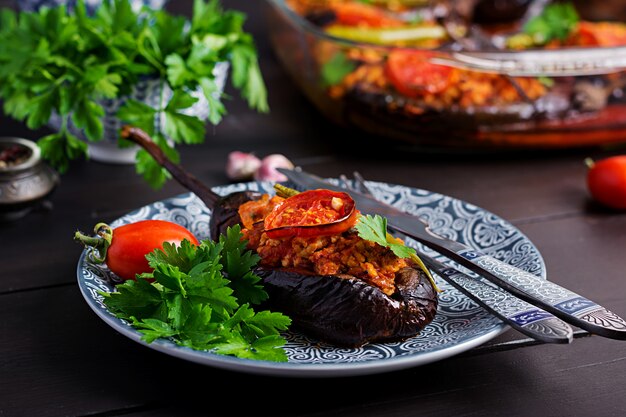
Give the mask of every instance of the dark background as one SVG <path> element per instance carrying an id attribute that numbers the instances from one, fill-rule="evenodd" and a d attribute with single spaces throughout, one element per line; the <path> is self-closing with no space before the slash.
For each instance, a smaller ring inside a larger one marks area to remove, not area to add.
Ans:
<path id="1" fill-rule="evenodd" d="M 83 161 L 74 164 L 50 199 L 52 209 L 40 209 L 15 222 L 0 224 L 0 416 L 273 416 L 502 416 L 626 416 L 626 343 L 579 333 L 569 346 L 539 345 L 512 330 L 483 346 L 443 361 L 402 371 L 362 377 L 329 379 L 294 379 L 256 376 L 219 370 L 174 358 L 141 346 L 109 328 L 86 305 L 76 285 L 76 265 L 82 248 L 70 239 L 76 229 L 89 231 L 97 221 L 108 222 L 141 206 L 187 191 L 173 181 L 160 190 L 151 190 L 131 167 Z M 247 28 L 257 39 L 263 74 L 269 87 L 271 114 L 261 115 L 248 109 L 233 91 L 227 118 L 208 134 L 206 144 L 181 148 L 182 164 L 210 187 L 228 182 L 224 170 L 227 154 L 233 150 L 252 151 L 261 156 L 281 152 L 309 171 L 328 177 L 360 171 L 367 179 L 401 184 L 436 191 L 476 204 L 512 222 L 536 244 L 545 259 L 549 278 L 626 317 L 626 216 L 600 208 L 590 201 L 585 184 L 584 157 L 600 158 L 622 152 L 618 149 L 588 149 L 545 153 L 490 155 L 453 155 L 394 151 L 386 140 L 339 130 L 324 119 L 296 89 L 275 59 L 268 43 L 259 1 L 233 0 L 224 5 L 246 11 L 250 17 Z M 36 139 L 48 131 L 32 132 L 20 123 L 0 117 L 0 135 Z M 169 8 L 189 14 L 192 1 L 171 1 Z"/>

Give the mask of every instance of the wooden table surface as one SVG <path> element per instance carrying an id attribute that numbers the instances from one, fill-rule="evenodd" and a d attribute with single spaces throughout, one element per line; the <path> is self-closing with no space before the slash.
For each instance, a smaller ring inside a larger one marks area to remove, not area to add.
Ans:
<path id="1" fill-rule="evenodd" d="M 626 416 L 626 343 L 579 332 L 571 345 L 537 344 L 512 329 L 484 345 L 448 359 L 400 371 L 357 377 L 317 379 L 294 379 L 251 375 L 221 370 L 172 357 L 137 344 L 106 325 L 88 307 L 76 286 L 76 265 L 82 248 L 71 239 L 75 229 L 89 231 L 97 221 L 109 221 L 146 204 L 187 191 L 173 181 L 155 192 L 136 175 L 133 167 L 85 161 L 74 164 L 50 199 L 53 208 L 38 210 L 19 220 L 0 225 L 0 417 L 29 416 L 341 416 Z M 237 0 L 225 4 L 249 13 L 248 28 L 257 38 L 264 76 L 270 88 L 271 113 L 263 116 L 248 109 L 237 97 L 227 104 L 230 114 L 208 136 L 205 145 L 181 148 L 183 165 L 211 187 L 229 182 L 224 173 L 225 158 L 231 150 L 254 151 L 258 156 L 281 152 L 308 171 L 330 177 L 359 171 L 368 179 L 428 189 L 470 202 L 509 220 L 533 241 L 545 260 L 549 279 L 595 300 L 621 316 L 626 316 L 626 215 L 605 210 L 591 203 L 585 187 L 584 157 L 600 158 L 619 153 L 620 149 L 490 156 L 441 155 L 426 153 L 402 153 L 387 149 L 382 141 L 349 132 L 351 146 L 329 139 L 336 130 L 303 97 L 281 69 L 268 44 L 264 22 L 256 2 Z M 0 136 L 20 136 L 33 139 L 47 131 L 32 132 L 20 123 L 0 118 Z M 170 7 L 188 13 L 191 1 L 178 1 Z M 358 137 L 363 139 L 358 149 L 353 144 Z"/>

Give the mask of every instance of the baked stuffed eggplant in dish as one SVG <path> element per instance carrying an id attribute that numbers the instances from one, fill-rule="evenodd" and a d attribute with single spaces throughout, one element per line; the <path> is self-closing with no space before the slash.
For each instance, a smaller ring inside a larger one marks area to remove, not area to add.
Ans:
<path id="1" fill-rule="evenodd" d="M 475 150 L 502 149 L 555 149 L 624 142 L 626 135 L 626 72 L 620 67 L 604 68 L 623 52 L 626 45 L 626 25 L 617 11 L 624 8 L 602 2 L 551 2 L 476 0 L 459 1 L 391 0 L 268 0 L 269 35 L 278 58 L 297 85 L 324 115 L 337 124 L 422 148 Z M 457 54 L 469 55 L 468 60 L 489 55 L 493 67 L 458 66 Z M 570 67 L 590 65 L 590 54 L 603 51 L 605 58 L 592 62 L 599 71 L 572 75 L 567 72 Z M 564 71 L 547 75 L 539 66 L 542 61 L 552 62 L 551 67 L 562 67 Z M 510 75 L 505 68 L 522 66 L 536 69 Z M 568 50 L 576 60 L 565 63 L 560 53 Z"/>

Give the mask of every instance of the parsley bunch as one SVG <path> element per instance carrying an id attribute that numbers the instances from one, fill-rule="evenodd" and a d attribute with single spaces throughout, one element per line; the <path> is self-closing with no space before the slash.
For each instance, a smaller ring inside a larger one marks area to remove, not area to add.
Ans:
<path id="1" fill-rule="evenodd" d="M 172 99 L 154 108 L 142 102 L 130 100 L 117 112 L 118 119 L 147 131 L 172 161 L 179 161 L 178 152 L 167 143 L 201 144 L 205 138 L 205 122 L 184 112 L 198 100 L 189 93 L 200 89 L 210 104 L 209 122 L 217 124 L 226 112 L 213 72 L 218 62 L 230 63 L 232 84 L 253 109 L 268 112 L 267 93 L 259 68 L 253 37 L 242 29 L 245 17 L 242 13 L 223 10 L 217 0 L 195 0 L 192 19 L 171 15 L 167 11 L 144 8 L 139 14 L 133 11 L 129 0 L 106 0 L 93 16 L 87 15 L 84 0 L 79 0 L 76 8 L 70 12 L 63 6 L 31 13 L 0 9 L 0 99 L 4 100 L 4 113 L 23 122 L 33 130 L 47 124 L 53 113 L 60 115 L 63 121 L 60 131 L 39 140 L 42 156 L 61 172 L 67 171 L 71 160 L 86 155 L 87 145 L 68 131 L 68 121 L 83 130 L 88 141 L 102 140 L 104 111 L 102 100 L 119 98 L 129 94 L 139 78 L 146 77 L 160 80 L 162 92 L 168 87 L 172 92 Z M 137 171 L 155 188 L 161 187 L 169 175 L 145 150 L 139 150 L 137 158 Z M 120 146 L 129 146 L 121 140 Z"/>
<path id="2" fill-rule="evenodd" d="M 166 242 L 163 251 L 157 250 L 146 256 L 154 272 L 120 284 L 113 293 L 101 292 L 108 308 L 118 317 L 128 321 L 143 334 L 142 339 L 149 343 L 159 338 L 169 338 L 179 345 L 200 350 L 210 350 L 216 353 L 244 358 L 286 362 L 287 356 L 282 347 L 286 341 L 278 333 L 288 328 L 291 322 L 287 316 L 265 310 L 256 313 L 251 306 L 267 299 L 267 293 L 263 290 L 259 277 L 251 271 L 259 260 L 259 256 L 246 249 L 246 242 L 241 240 L 240 226 L 235 226 L 220 237 L 219 242 L 203 241 L 198 247 L 185 240 L 177 247 Z"/>

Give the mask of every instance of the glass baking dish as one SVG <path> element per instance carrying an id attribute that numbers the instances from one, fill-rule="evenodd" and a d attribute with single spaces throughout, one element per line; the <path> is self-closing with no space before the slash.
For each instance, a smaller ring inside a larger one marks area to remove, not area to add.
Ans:
<path id="1" fill-rule="evenodd" d="M 487 47 L 466 46 L 459 48 L 453 38 L 443 47 L 432 39 L 450 36 L 453 29 L 429 22 L 407 28 L 426 36 L 415 42 L 390 42 L 381 37 L 386 31 L 364 25 L 351 28 L 333 26 L 329 29 L 317 23 L 329 19 L 322 11 L 312 16 L 293 9 L 301 0 L 267 0 L 269 36 L 276 55 L 298 86 L 323 114 L 340 125 L 426 148 L 466 149 L 562 149 L 626 143 L 626 45 L 626 25 L 583 21 L 597 30 L 610 31 L 610 41 L 601 40 L 602 46 L 588 46 L 588 40 L 577 34 L 579 45 L 556 47 L 548 45 L 540 48 L 511 49 L 497 44 L 519 38 L 496 36 L 488 38 Z M 305 0 L 304 3 L 337 4 L 337 0 Z M 413 77 L 411 86 L 401 85 L 402 77 Z M 428 62 L 426 75 L 420 73 L 424 61 Z M 419 4 L 420 14 L 427 7 Z"/>

